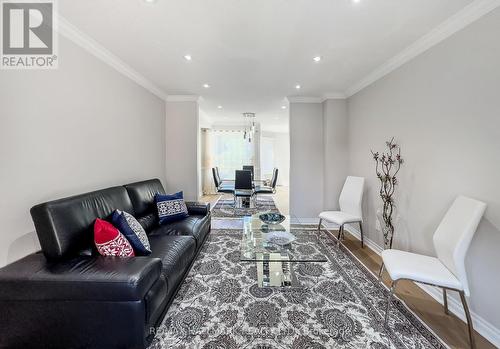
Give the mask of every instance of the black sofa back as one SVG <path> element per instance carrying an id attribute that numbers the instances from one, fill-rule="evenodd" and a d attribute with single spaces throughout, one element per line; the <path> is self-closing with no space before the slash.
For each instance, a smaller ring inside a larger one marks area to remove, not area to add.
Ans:
<path id="1" fill-rule="evenodd" d="M 159 193 L 162 194 L 166 194 L 161 182 L 157 179 L 148 180 L 125 185 L 126 191 L 127 191 L 132 203 L 136 218 L 146 231 L 147 233 L 158 224 L 157 215 L 157 211 L 154 199 L 155 194 Z"/>
<path id="2" fill-rule="evenodd" d="M 134 214 L 132 203 L 126 189 L 122 186 L 118 186 L 48 202 L 34 206 L 30 211 L 43 252 L 46 258 L 50 260 L 56 260 L 82 254 L 91 254 L 94 249 L 93 238 L 93 224 L 96 218 L 107 219 L 115 209 L 119 209 Z"/>

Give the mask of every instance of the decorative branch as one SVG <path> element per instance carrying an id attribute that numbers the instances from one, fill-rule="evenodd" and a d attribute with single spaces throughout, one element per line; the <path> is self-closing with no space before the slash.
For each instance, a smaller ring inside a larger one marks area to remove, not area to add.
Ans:
<path id="1" fill-rule="evenodd" d="M 384 243 L 386 247 L 392 248 L 393 237 L 394 233 L 394 227 L 392 217 L 395 205 L 393 197 L 398 181 L 396 175 L 400 172 L 401 165 L 405 162 L 401 156 L 401 149 L 394 141 L 394 136 L 391 140 L 386 142 L 386 145 L 389 151 L 380 153 L 371 151 L 373 158 L 376 163 L 376 169 L 375 167 L 377 177 L 380 181 L 380 189 L 379 194 L 383 202 L 383 207 L 382 216 L 385 226 L 383 230 L 384 238 Z"/>

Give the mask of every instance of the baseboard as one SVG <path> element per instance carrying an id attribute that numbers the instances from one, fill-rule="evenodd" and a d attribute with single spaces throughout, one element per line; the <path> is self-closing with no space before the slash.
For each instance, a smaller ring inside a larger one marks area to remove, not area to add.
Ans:
<path id="1" fill-rule="evenodd" d="M 474 329 L 486 339 L 496 346 L 500 348 L 500 330 L 476 313 L 471 310 L 471 316 L 473 321 Z M 452 297 L 448 296 L 448 307 L 450 312 L 454 314 L 463 321 L 466 322 L 466 317 L 461 302 Z M 443 304 L 442 291 L 440 288 L 422 284 L 414 283 L 434 299 L 441 304 Z M 364 238 L 364 242 L 366 246 L 379 255 L 381 255 L 383 248 L 377 243 L 365 236 Z M 351 235 L 360 240 L 361 235 L 359 230 L 355 227 L 349 224 L 344 227 Z M 317 218 L 295 218 L 301 224 L 319 224 L 319 219 Z M 338 229 L 339 226 L 335 224 L 324 222 L 323 227 L 327 229 Z"/>
<path id="2" fill-rule="evenodd" d="M 373 251 L 379 255 L 381 255 L 383 248 L 377 243 L 371 239 L 365 236 L 364 237 L 364 244 L 368 247 Z M 349 224 L 345 225 L 345 230 L 351 234 L 353 236 L 359 240 L 361 240 L 361 235 L 360 231 L 353 226 Z"/>

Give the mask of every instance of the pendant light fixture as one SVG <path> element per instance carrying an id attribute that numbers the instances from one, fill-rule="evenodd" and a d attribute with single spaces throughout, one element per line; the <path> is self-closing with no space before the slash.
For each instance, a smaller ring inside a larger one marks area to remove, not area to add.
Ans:
<path id="1" fill-rule="evenodd" d="M 244 138 L 246 141 L 247 137 L 250 143 L 254 138 L 256 126 L 255 128 L 255 113 L 250 112 L 246 112 L 242 114 L 245 120 Z"/>

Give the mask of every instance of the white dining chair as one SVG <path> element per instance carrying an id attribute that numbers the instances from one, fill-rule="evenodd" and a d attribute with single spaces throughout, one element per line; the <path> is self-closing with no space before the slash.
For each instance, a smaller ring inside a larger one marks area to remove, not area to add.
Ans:
<path id="1" fill-rule="evenodd" d="M 319 221 L 318 230 L 320 230 L 322 225 L 323 220 L 332 223 L 334 223 L 340 226 L 338 236 L 338 243 L 344 236 L 344 225 L 350 223 L 359 223 L 361 238 L 361 246 L 364 247 L 364 243 L 362 223 L 363 222 L 362 213 L 362 201 L 364 186 L 364 178 L 360 177 L 348 176 L 345 182 L 339 198 L 340 211 L 324 211 L 319 214 Z"/>
<path id="2" fill-rule="evenodd" d="M 382 255 L 383 262 L 379 272 L 379 279 L 385 269 L 392 280 L 388 298 L 384 324 L 388 324 L 390 308 L 394 291 L 398 281 L 404 279 L 439 287 L 443 289 L 444 312 L 448 315 L 447 290 L 457 291 L 460 296 L 467 320 L 470 343 L 470 348 L 475 348 L 473 325 L 465 296 L 469 296 L 470 292 L 465 265 L 465 257 L 474 234 L 486 208 L 486 204 L 480 201 L 463 196 L 458 196 L 445 215 L 434 234 L 433 242 L 437 257 L 432 257 L 393 249 L 383 250 Z"/>

